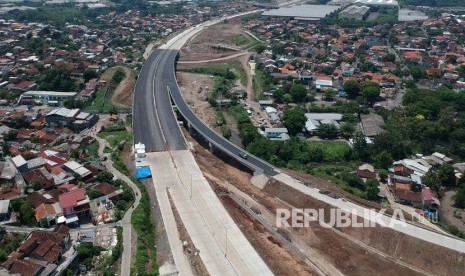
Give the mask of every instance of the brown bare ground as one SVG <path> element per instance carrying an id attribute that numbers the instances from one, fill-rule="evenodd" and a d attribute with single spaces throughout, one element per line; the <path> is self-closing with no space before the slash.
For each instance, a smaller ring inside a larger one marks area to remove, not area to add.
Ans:
<path id="1" fill-rule="evenodd" d="M 177 78 L 179 86 L 184 98 L 195 114 L 204 122 L 210 126 L 214 125 L 216 121 L 216 116 L 214 110 L 206 100 L 208 95 L 209 94 L 213 84 L 213 79 L 206 75 L 181 72 L 177 72 Z"/>
<path id="2" fill-rule="evenodd" d="M 290 251 L 283 247 L 279 240 L 278 240 L 265 229 L 262 225 L 252 218 L 235 202 L 230 197 L 219 197 L 225 207 L 236 223 L 240 225 L 241 230 L 252 245 L 258 252 L 267 265 L 268 265 L 275 275 L 316 275 L 306 264 L 296 258 Z"/>
<path id="3" fill-rule="evenodd" d="M 459 230 L 464 231 L 465 231 L 465 221 L 463 213 L 464 213 L 462 209 L 462 217 L 461 219 L 454 216 L 454 212 L 457 208 L 454 207 L 454 202 L 453 197 L 456 193 L 456 191 L 452 190 L 448 190 L 450 191 L 446 191 L 444 195 L 441 199 L 440 215 L 442 219 L 443 220 L 449 224 L 456 226 Z"/>
<path id="4" fill-rule="evenodd" d="M 435 275 L 461 275 L 465 268 L 463 255 L 429 243 L 407 236 L 386 228 L 350 228 L 330 230 L 325 228 L 313 222 L 309 228 L 286 229 L 292 234 L 306 241 L 310 247 L 315 249 L 330 263 L 346 275 L 422 275 L 428 273 Z M 294 206 L 300 208 L 320 208 L 329 209 L 329 205 L 304 195 L 276 181 L 268 183 L 262 191 L 250 183 L 251 176 L 225 163 L 194 142 L 195 146 L 195 157 L 202 171 L 206 172 L 232 184 L 241 191 L 254 198 L 260 205 L 273 212 L 278 208 Z M 246 224 L 251 224 L 250 219 L 246 219 L 237 208 L 226 202 L 225 206 L 238 224 L 244 227 L 243 231 L 257 249 L 260 255 L 269 262 L 280 262 L 281 268 L 272 268 L 275 273 L 286 267 L 291 268 L 296 266 L 297 256 L 292 262 L 284 257 L 286 248 L 281 251 L 273 249 L 255 235 L 263 235 L 265 234 L 247 230 L 252 226 L 245 227 Z M 363 245 L 344 238 L 345 233 L 353 239 L 363 242 Z M 304 265 L 298 268 L 306 272 L 310 267 Z M 272 238 L 265 235 L 267 240 L 277 247 Z M 254 239 L 259 240 L 263 247 L 254 243 Z M 397 262 L 405 262 L 404 266 Z M 267 252 L 268 248 L 272 253 Z M 341 234 L 336 233 L 341 230 Z"/>
<path id="5" fill-rule="evenodd" d="M 212 59 L 225 57 L 238 52 L 242 49 L 246 48 L 254 42 L 253 38 L 252 38 L 243 31 L 238 23 L 240 19 L 235 19 L 226 24 L 222 23 L 217 24 L 205 29 L 189 41 L 187 45 L 180 51 L 180 61 L 191 61 Z M 248 38 L 249 43 L 245 45 L 237 46 L 231 40 L 230 38 L 241 34 Z M 230 47 L 237 50 L 215 49 L 212 45 L 222 45 L 226 47 Z"/>
<path id="6" fill-rule="evenodd" d="M 101 75 L 100 80 L 106 81 L 108 84 L 115 72 L 119 68 L 123 69 L 125 73 L 125 77 L 116 88 L 113 92 L 111 99 L 112 104 L 118 107 L 124 108 L 128 108 L 132 107 L 133 103 L 133 98 L 134 90 L 136 82 L 135 75 L 136 77 L 136 72 L 129 68 L 121 66 L 117 66 L 108 69 Z"/>
<path id="7" fill-rule="evenodd" d="M 137 73 L 131 69 L 126 67 L 122 67 L 125 72 L 126 76 L 125 77 L 116 88 L 112 96 L 111 100 L 112 104 L 119 107 L 126 108 L 132 107 L 133 103 L 133 97 L 136 81 L 135 77 Z"/>

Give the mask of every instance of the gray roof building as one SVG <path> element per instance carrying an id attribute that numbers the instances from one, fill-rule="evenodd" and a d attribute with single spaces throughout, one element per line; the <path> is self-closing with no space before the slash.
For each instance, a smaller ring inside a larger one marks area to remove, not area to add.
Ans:
<path id="1" fill-rule="evenodd" d="M 262 13 L 263 16 L 290 17 L 302 19 L 320 19 L 325 17 L 340 8 L 340 6 L 326 5 L 295 5 L 297 6 L 278 8 L 280 9 L 273 9 Z"/>

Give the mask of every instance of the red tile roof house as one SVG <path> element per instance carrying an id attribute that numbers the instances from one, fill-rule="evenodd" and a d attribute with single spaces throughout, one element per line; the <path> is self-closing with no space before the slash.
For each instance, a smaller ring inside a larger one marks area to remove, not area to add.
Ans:
<path id="1" fill-rule="evenodd" d="M 437 197 L 435 193 L 432 191 L 431 191 L 430 187 L 426 187 L 422 189 L 421 194 L 422 204 L 424 209 L 433 208 L 439 208 L 440 204 L 440 202 Z"/>
<path id="2" fill-rule="evenodd" d="M 49 231 L 37 230 L 32 232 L 29 236 L 18 248 L 18 249 L 10 254 L 7 261 L 1 265 L 12 274 L 18 274 L 22 276 L 33 276 L 40 275 L 42 272 L 47 271 L 53 272 L 61 258 L 63 253 L 68 250 L 71 244 L 70 240 L 69 227 L 62 225 L 55 227 L 53 231 Z"/>
<path id="3" fill-rule="evenodd" d="M 85 188 L 80 189 L 76 190 L 59 195 L 59 201 L 62 208 L 65 216 L 76 215 L 84 213 L 89 211 L 90 207 L 89 202 L 90 202 L 89 198 L 86 194 Z"/>
<path id="4" fill-rule="evenodd" d="M 357 171 L 357 176 L 368 179 L 373 178 L 371 179 L 376 179 L 376 173 L 373 166 L 369 164 L 364 164 L 360 166 Z"/>

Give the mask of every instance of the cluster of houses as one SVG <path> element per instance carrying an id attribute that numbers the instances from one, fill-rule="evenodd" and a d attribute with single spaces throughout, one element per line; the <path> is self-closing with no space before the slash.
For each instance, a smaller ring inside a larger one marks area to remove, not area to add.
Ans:
<path id="1" fill-rule="evenodd" d="M 3 268 L 0 271 L 4 275 L 22 275 L 26 276 L 41 275 L 52 275 L 59 265 L 61 260 L 71 246 L 71 240 L 68 226 L 60 225 L 54 228 L 53 231 L 35 230 L 30 233 L 25 241 L 14 251 L 10 254 L 8 260 L 1 264 Z"/>
<path id="2" fill-rule="evenodd" d="M 431 155 L 425 156 L 418 154 L 412 157 L 394 162 L 388 172 L 388 181 L 389 191 L 393 196 L 395 201 L 399 203 L 409 205 L 419 209 L 435 212 L 440 206 L 440 202 L 437 193 L 429 187 L 422 183 L 422 178 L 429 172 L 437 168 L 441 165 L 452 161 L 453 160 L 441 153 L 436 152 Z M 363 169 L 359 168 L 358 172 L 358 176 L 371 178 L 375 175 L 373 167 Z M 455 176 L 457 183 L 463 176 L 464 168 L 458 164 L 454 164 L 455 172 Z"/>
<path id="3" fill-rule="evenodd" d="M 0 88 L 8 90 L 19 96 L 28 91 L 20 100 L 20 104 L 34 105 L 41 104 L 60 105 L 64 99 L 77 97 L 84 100 L 91 98 L 101 83 L 96 79 L 84 80 L 84 71 L 92 70 L 99 74 L 107 68 L 116 64 L 138 62 L 150 41 L 163 38 L 187 26 L 205 21 L 205 17 L 238 12 L 244 7 L 236 4 L 230 4 L 231 7 L 220 5 L 217 9 L 187 5 L 183 7 L 183 14 L 162 14 L 154 16 L 144 15 L 140 11 L 130 10 L 123 13 L 116 12 L 106 13 L 96 17 L 93 21 L 99 28 L 92 28 L 87 26 L 85 21 L 81 25 L 66 23 L 64 28 L 45 23 L 31 22 L 22 22 L 0 19 L 0 79 Z M 44 70 L 51 68 L 65 68 L 69 73 L 72 80 L 85 85 L 82 90 L 67 94 L 61 91 L 41 91 L 41 84 L 33 80 L 39 79 Z M 8 104 L 7 100 L 3 99 L 0 104 Z"/>
<path id="4" fill-rule="evenodd" d="M 383 24 L 367 28 L 358 28 L 342 27 L 335 25 L 323 26 L 317 21 L 306 21 L 281 17 L 267 17 L 244 22 L 243 27 L 260 35 L 266 42 L 266 49 L 261 53 L 254 56 L 255 61 L 261 64 L 262 68 L 276 78 L 281 79 L 293 78 L 304 83 L 309 83 L 309 87 L 319 92 L 329 88 L 339 91 L 343 91 L 343 83 L 348 80 L 362 81 L 370 80 L 379 84 L 381 88 L 381 97 L 391 98 L 399 87 L 405 66 L 397 66 L 396 63 L 407 64 L 413 62 L 426 71 L 426 77 L 458 81 L 452 84 L 457 90 L 465 87 L 458 72 L 459 67 L 465 65 L 465 52 L 457 37 L 465 35 L 464 30 L 464 21 L 457 17 L 446 15 L 440 18 L 394 24 L 394 26 Z M 387 39 L 392 45 L 386 45 Z"/>
<path id="5" fill-rule="evenodd" d="M 437 194 L 431 189 L 422 183 L 422 177 L 435 167 L 452 161 L 451 159 L 442 154 L 436 152 L 429 156 L 423 156 L 419 155 L 414 158 L 397 161 L 393 163 L 393 167 L 389 169 L 389 177 L 390 189 L 396 201 L 400 203 L 410 205 L 416 208 L 425 209 L 435 209 L 439 208 L 440 204 Z"/>
<path id="6" fill-rule="evenodd" d="M 75 126 L 80 130 L 92 127 L 98 121 L 99 117 L 76 109 L 57 108 L 44 115 L 34 114 L 30 111 L 14 111 L 4 112 L 5 117 L 0 116 L 0 121 L 6 124 L 0 126 L 0 140 L 3 149 L 0 164 L 0 200 L 10 200 L 20 197 L 25 197 L 34 206 L 37 225 L 48 227 L 59 224 L 77 224 L 81 215 L 87 217 L 95 223 L 108 222 L 114 220 L 115 216 L 111 199 L 117 199 L 122 192 L 120 188 L 108 183 L 101 183 L 95 180 L 98 173 L 104 169 L 98 162 L 88 163 L 93 158 L 83 146 L 93 143 L 95 138 L 84 134 L 76 134 L 65 129 Z M 86 193 L 86 189 L 90 188 L 98 192 L 102 197 L 91 199 Z M 9 203 L 5 201 L 1 204 L 8 207 L 1 208 L 5 213 L 0 214 L 4 219 L 9 218 Z M 12 127 L 12 120 L 22 119 L 26 124 L 16 129 Z M 7 146 L 8 153 L 4 152 Z"/>

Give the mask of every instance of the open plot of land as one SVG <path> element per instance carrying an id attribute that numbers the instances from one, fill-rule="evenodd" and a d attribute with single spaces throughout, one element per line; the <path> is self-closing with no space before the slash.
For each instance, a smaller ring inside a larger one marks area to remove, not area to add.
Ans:
<path id="1" fill-rule="evenodd" d="M 239 24 L 235 24 L 238 19 L 233 19 L 236 20 L 226 23 L 221 23 L 211 26 L 192 38 L 184 48 L 180 51 L 180 61 L 187 61 L 204 60 L 221 58 L 235 54 L 252 46 L 257 43 L 257 41 L 241 29 Z"/>
<path id="2" fill-rule="evenodd" d="M 449 224 L 456 226 L 459 230 L 464 231 L 465 231 L 465 220 L 464 211 L 454 207 L 454 202 L 453 197 L 454 197 L 456 193 L 457 192 L 452 190 L 445 192 L 445 193 L 441 200 L 440 216 Z"/>
<path id="3" fill-rule="evenodd" d="M 207 101 L 207 97 L 212 87 L 213 83 L 213 78 L 207 75 L 181 72 L 177 72 L 177 78 L 179 86 L 185 100 L 190 106 L 196 115 L 204 122 L 210 126 L 214 126 L 216 119 L 215 111 L 213 109 Z"/>

